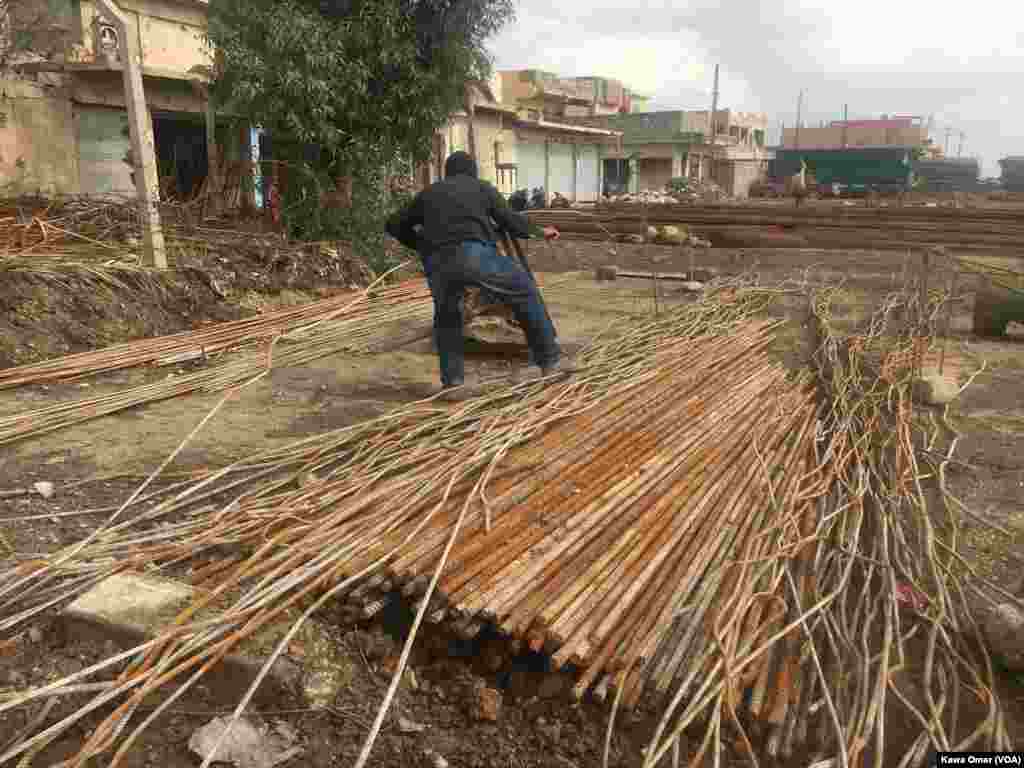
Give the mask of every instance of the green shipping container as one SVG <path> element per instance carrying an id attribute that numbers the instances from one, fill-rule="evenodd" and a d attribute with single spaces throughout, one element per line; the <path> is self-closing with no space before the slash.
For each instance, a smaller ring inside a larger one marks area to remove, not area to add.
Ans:
<path id="1" fill-rule="evenodd" d="M 853 187 L 865 186 L 909 188 L 913 175 L 911 150 L 900 148 L 869 148 L 864 149 L 830 150 L 808 150 L 786 149 L 776 150 L 776 158 L 769 163 L 769 176 L 774 180 L 779 181 L 800 171 L 801 158 L 807 163 L 809 173 L 813 175 L 819 185 L 841 184 Z"/>

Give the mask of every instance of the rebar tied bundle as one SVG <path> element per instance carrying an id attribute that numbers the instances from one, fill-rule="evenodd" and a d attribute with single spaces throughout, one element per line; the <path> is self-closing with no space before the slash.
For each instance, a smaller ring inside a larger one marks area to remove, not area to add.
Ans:
<path id="1" fill-rule="evenodd" d="M 192 566 L 196 600 L 155 640 L 68 678 L 0 703 L 0 711 L 76 690 L 89 678 L 100 678 L 124 659 L 134 659 L 120 675 L 101 683 L 91 703 L 10 748 L 0 759 L 27 758 L 98 706 L 116 705 L 68 767 L 114 749 L 117 765 L 143 728 L 238 644 L 295 608 L 305 612 L 274 652 L 280 654 L 303 622 L 330 599 L 342 599 L 366 617 L 399 594 L 414 599 L 418 610 L 391 685 L 358 765 L 363 766 L 422 622 L 446 623 L 465 636 L 490 626 L 506 639 L 510 654 L 530 646 L 575 675 L 575 695 L 613 696 L 614 706 L 660 705 L 664 714 L 644 760 L 654 767 L 689 725 L 704 724 L 703 754 L 721 760 L 724 728 L 733 728 L 756 764 L 755 731 L 770 754 L 804 753 L 842 765 L 882 762 L 885 704 L 909 699 L 891 675 L 914 638 L 928 639 L 928 663 L 920 674 L 931 696 L 905 764 L 929 745 L 1005 745 L 998 704 L 983 660 L 957 637 L 971 616 L 960 584 L 937 555 L 942 538 L 928 525 L 908 474 L 910 427 L 904 368 L 890 364 L 884 388 L 842 368 L 816 386 L 811 373 L 789 374 L 766 352 L 778 322 L 758 318 L 774 291 L 734 284 L 708 292 L 701 300 L 596 342 L 578 356 L 583 371 L 568 380 L 528 381 L 449 408 L 424 400 L 369 421 L 250 458 L 191 482 L 150 494 L 146 507 L 124 521 L 114 518 L 83 542 L 51 557 L 16 563 L 0 573 L 0 630 L 9 630 L 119 571 Z M 980 727 L 957 714 L 960 681 L 990 695 L 990 715 Z M 908 581 L 937 611 L 906 616 L 897 587 Z M 173 682 L 181 687 L 140 722 L 132 717 L 151 693 Z M 921 540 L 930 542 L 931 566 L 910 562 Z M 822 359 L 835 360 L 836 340 L 828 329 Z M 252 687 L 235 712 L 240 716 L 256 688 Z"/>

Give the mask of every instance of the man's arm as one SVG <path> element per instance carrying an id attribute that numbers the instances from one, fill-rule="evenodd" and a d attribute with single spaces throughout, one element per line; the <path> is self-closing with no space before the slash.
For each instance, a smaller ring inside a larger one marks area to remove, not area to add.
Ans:
<path id="1" fill-rule="evenodd" d="M 515 211 L 510 208 L 502 195 L 491 185 L 485 184 L 490 203 L 488 212 L 492 219 L 498 224 L 499 228 L 511 237 L 518 239 L 542 238 L 549 239 L 557 238 L 559 232 L 553 227 L 540 227 L 530 223 L 528 217 Z"/>
<path id="2" fill-rule="evenodd" d="M 387 220 L 385 230 L 393 237 L 405 246 L 413 250 L 418 250 L 419 236 L 415 229 L 418 226 L 423 224 L 421 195 L 417 194 L 411 203 L 403 209 L 395 213 Z"/>

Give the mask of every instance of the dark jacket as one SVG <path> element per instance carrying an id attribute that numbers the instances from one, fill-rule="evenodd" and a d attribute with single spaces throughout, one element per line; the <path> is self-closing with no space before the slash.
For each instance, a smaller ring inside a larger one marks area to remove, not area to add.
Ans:
<path id="1" fill-rule="evenodd" d="M 491 184 L 476 177 L 475 163 L 464 153 L 454 153 L 446 164 L 446 178 L 433 184 L 418 194 L 409 205 L 389 218 L 385 230 L 404 245 L 421 252 L 435 253 L 468 240 L 496 242 L 495 224 L 513 238 L 528 239 L 533 229 L 526 217 L 511 210 L 502 196 Z M 422 228 L 418 236 L 415 230 L 417 226 Z"/>

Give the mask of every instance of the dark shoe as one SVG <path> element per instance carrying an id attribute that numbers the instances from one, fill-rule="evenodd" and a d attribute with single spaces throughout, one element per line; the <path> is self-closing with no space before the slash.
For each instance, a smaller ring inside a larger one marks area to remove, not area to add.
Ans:
<path id="1" fill-rule="evenodd" d="M 454 403 L 463 402 L 472 398 L 472 393 L 465 387 L 447 387 L 442 389 L 438 397 L 441 402 Z"/>
<path id="2" fill-rule="evenodd" d="M 444 386 L 438 398 L 445 402 L 455 403 L 464 402 L 479 397 L 487 392 L 489 388 L 485 385 L 480 383 L 467 385 L 463 384 L 456 385 Z"/>

